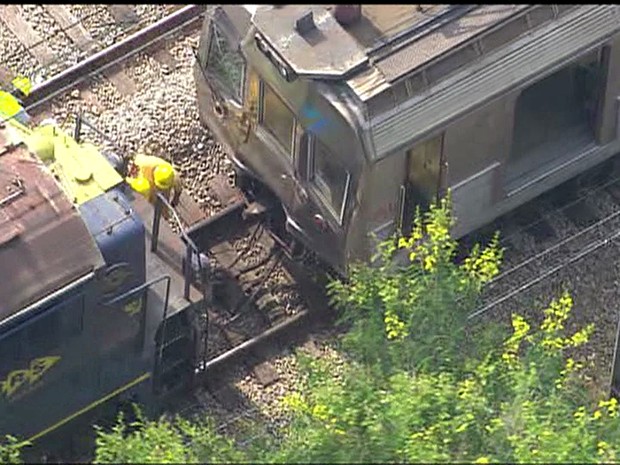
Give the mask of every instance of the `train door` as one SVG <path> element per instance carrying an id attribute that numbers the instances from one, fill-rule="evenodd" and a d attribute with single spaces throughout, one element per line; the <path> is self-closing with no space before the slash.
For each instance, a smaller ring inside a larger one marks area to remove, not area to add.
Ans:
<path id="1" fill-rule="evenodd" d="M 551 74 L 543 77 L 522 90 L 515 104 L 512 143 L 511 149 L 505 168 L 507 191 L 515 190 L 540 177 L 543 173 L 551 171 L 573 159 L 580 158 L 586 149 L 600 143 L 601 133 L 603 96 L 605 95 L 607 70 L 609 65 L 609 47 L 602 47 L 584 54 L 578 58 L 573 60 Z"/>
<path id="2" fill-rule="evenodd" d="M 406 152 L 406 164 L 407 168 L 405 185 L 401 188 L 400 215 L 401 220 L 399 226 L 404 233 L 410 233 L 417 205 L 423 211 L 445 193 L 446 171 L 447 164 L 443 156 L 443 133 L 417 145 Z"/>

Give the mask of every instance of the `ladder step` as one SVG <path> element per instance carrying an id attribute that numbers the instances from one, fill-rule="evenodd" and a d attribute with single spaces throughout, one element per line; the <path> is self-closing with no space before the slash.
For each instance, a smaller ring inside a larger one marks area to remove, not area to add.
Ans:
<path id="1" fill-rule="evenodd" d="M 173 362 L 166 362 L 160 365 L 160 371 L 159 376 L 163 378 L 163 375 L 172 371 L 180 366 L 185 363 L 189 363 L 190 362 L 186 359 L 182 358 L 181 359 L 177 359 Z"/>
<path id="2" fill-rule="evenodd" d="M 174 339 L 167 340 L 164 342 L 163 347 L 164 350 L 168 347 L 173 345 L 179 341 L 185 339 L 189 341 L 191 341 L 190 335 L 186 334 L 182 334 L 172 338 Z"/>

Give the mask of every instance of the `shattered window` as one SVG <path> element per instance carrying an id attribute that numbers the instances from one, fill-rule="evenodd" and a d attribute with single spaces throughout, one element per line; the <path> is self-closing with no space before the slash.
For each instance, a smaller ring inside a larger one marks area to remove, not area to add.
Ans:
<path id="1" fill-rule="evenodd" d="M 241 101 L 243 84 L 245 63 L 243 57 L 236 47 L 232 48 L 224 33 L 212 22 L 212 32 L 206 69 L 208 73 L 215 77 L 220 86 L 232 97 L 237 101 Z"/>

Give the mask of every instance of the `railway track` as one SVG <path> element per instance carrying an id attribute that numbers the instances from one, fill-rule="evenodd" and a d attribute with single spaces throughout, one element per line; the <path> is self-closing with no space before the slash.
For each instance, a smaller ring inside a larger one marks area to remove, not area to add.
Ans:
<path id="1" fill-rule="evenodd" d="M 569 291 L 574 301 L 574 310 L 566 330 L 571 331 L 593 322 L 595 329 L 588 345 L 570 351 L 572 356 L 579 355 L 591 362 L 588 371 L 593 387 L 604 395 L 608 392 L 619 313 L 616 304 L 620 295 L 618 259 L 620 252 L 617 246 L 620 228 L 620 169 L 618 155 L 604 165 L 590 170 L 508 214 L 469 239 L 488 238 L 491 231 L 500 230 L 501 242 L 506 252 L 501 274 L 486 286 L 478 307 L 469 317 L 473 324 L 490 322 L 509 324 L 511 314 L 520 313 L 535 322 L 543 321 L 542 309 L 563 291 Z"/>
<path id="2" fill-rule="evenodd" d="M 232 168 L 216 141 L 198 125 L 191 70 L 193 58 L 190 48 L 196 44 L 204 5 L 172 6 L 158 5 L 158 14 L 149 16 L 139 8 L 122 5 L 113 15 L 114 5 L 103 5 L 105 22 L 95 13 L 78 14 L 79 5 L 59 6 L 54 16 L 46 4 L 46 14 L 58 20 L 64 39 L 76 52 L 50 71 L 47 80 L 36 85 L 25 105 L 37 120 L 52 116 L 62 119 L 80 110 L 100 133 L 85 131 L 90 140 L 121 151 L 130 153 L 152 142 L 156 153 L 170 156 L 186 178 L 191 199 L 184 203 L 186 224 L 189 228 L 238 204 L 239 212 L 256 210 L 246 218 L 237 217 L 236 233 L 222 238 L 200 238 L 214 266 L 216 299 L 209 311 L 206 369 L 198 373 L 195 393 L 174 398 L 169 412 L 192 412 L 217 414 L 224 429 L 249 416 L 263 416 L 265 409 L 248 400 L 259 390 L 269 391 L 280 382 L 290 383 L 274 356 L 306 338 L 314 321 L 329 321 L 324 292 L 324 275 L 291 261 L 282 250 L 282 239 L 271 235 L 264 207 L 242 198 L 231 188 Z M 619 174 L 615 171 L 605 180 L 586 181 L 587 174 L 571 185 L 565 185 L 495 222 L 489 229 L 502 231 L 503 244 L 507 249 L 504 270 L 515 269 L 488 287 L 480 308 L 491 306 L 480 321 L 505 321 L 512 310 L 540 317 L 534 309 L 545 303 L 565 285 L 574 296 L 578 324 L 598 320 L 594 337 L 599 371 L 610 361 L 617 317 L 612 302 L 618 298 L 616 260 L 608 245 L 543 279 L 524 290 L 518 289 L 587 249 L 587 245 L 611 236 L 620 224 L 620 217 L 612 217 L 620 201 L 620 183 L 608 183 Z M 57 60 L 59 46 L 48 44 L 44 50 L 34 39 L 14 36 L 15 49 L 23 51 L 23 62 L 0 65 L 0 82 L 7 83 L 14 74 L 33 74 L 48 60 Z M 1 8 L 0 41 L 11 32 L 4 17 L 17 10 Z M 105 39 L 106 20 L 118 34 L 112 43 Z M 150 18 L 135 22 L 128 20 L 134 14 Z M 35 5 L 18 8 L 22 21 L 26 11 Z M 251 383 L 254 393 L 243 391 Z M 607 221 L 586 229 L 608 216 Z M 243 390 L 238 387 L 239 380 L 245 383 Z"/>
<path id="3" fill-rule="evenodd" d="M 120 5 L 1 5 L 0 10 L 0 40 L 6 53 L 0 64 L 0 83 L 6 86 L 17 74 L 33 77 L 39 84 L 28 102 L 31 109 L 48 98 L 88 77 L 90 71 L 97 69 L 104 72 L 106 79 L 110 80 L 118 91 L 124 94 L 132 93 L 131 78 L 120 68 L 106 70 L 98 60 L 119 58 L 120 54 L 115 55 L 105 47 L 119 49 L 127 55 L 128 49 L 123 44 L 138 47 L 147 41 L 149 31 L 154 32 L 150 37 L 162 36 L 163 30 L 169 25 L 174 27 L 175 18 L 187 22 L 190 17 L 194 17 L 204 10 L 203 6 L 162 5 L 142 6 Z"/>
<path id="4" fill-rule="evenodd" d="M 24 104 L 35 121 L 54 116 L 58 121 L 72 122 L 70 116 L 79 112 L 89 124 L 83 127 L 84 138 L 123 153 L 135 152 L 146 144 L 158 154 L 171 157 L 188 181 L 187 191 L 191 197 L 185 196 L 186 220 L 189 210 L 197 215 L 185 226 L 225 210 L 231 199 L 232 168 L 214 139 L 199 126 L 194 98 L 191 47 L 196 45 L 204 6 L 189 5 L 131 34 L 126 34 L 121 40 L 99 51 L 84 55 L 84 58 L 37 84 Z M 178 406 L 170 405 L 170 412 L 195 407 L 205 413 L 239 410 L 239 403 L 231 401 L 235 371 L 245 371 L 245 381 L 248 384 L 248 376 L 255 382 L 250 388 L 250 398 L 263 389 L 274 389 L 281 376 L 281 370 L 269 361 L 281 349 L 308 336 L 308 329 L 316 319 L 329 321 L 321 311 L 328 309 L 321 274 L 313 275 L 281 252 L 281 239 L 274 238 L 259 211 L 256 215 L 257 221 L 241 224 L 237 235 L 205 245 L 215 266 L 219 294 L 209 313 L 208 370 L 199 374 L 196 385 L 201 387 L 191 397 L 192 405 L 182 402 L 183 396 L 172 399 Z M 212 399 L 208 412 L 204 412 L 206 395 Z M 72 454 L 68 458 L 72 460 L 77 456 Z"/>
<path id="5" fill-rule="evenodd" d="M 198 370 L 192 395 L 189 402 L 176 397 L 170 400 L 169 411 L 179 412 L 196 411 L 212 414 L 213 401 L 219 402 L 228 412 L 238 410 L 240 404 L 238 392 L 230 381 L 238 380 L 239 370 L 253 377 L 262 388 L 268 388 L 279 380 L 280 376 L 272 361 L 274 356 L 308 338 L 312 329 L 324 328 L 333 318 L 325 292 L 327 273 L 320 269 L 307 268 L 292 256 L 293 249 L 287 245 L 289 238 L 273 227 L 272 221 L 277 210 L 267 205 L 246 199 L 243 193 L 229 184 L 227 177 L 219 175 L 207 184 L 221 207 L 219 213 L 208 216 L 195 207 L 188 209 L 186 203 L 184 219 L 188 225 L 187 235 L 209 257 L 213 266 L 209 279 L 213 297 L 203 318 L 207 336 L 202 367 Z M 211 399 L 210 407 L 206 409 L 205 396 Z M 193 218 L 188 210 L 194 211 Z"/>

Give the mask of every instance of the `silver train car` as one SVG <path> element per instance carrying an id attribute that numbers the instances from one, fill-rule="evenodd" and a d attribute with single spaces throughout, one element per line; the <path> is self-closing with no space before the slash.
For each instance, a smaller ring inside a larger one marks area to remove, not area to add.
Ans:
<path id="1" fill-rule="evenodd" d="M 257 179 L 274 193 L 285 211 L 287 230 L 336 269 L 345 274 L 351 262 L 369 259 L 375 246 L 374 237 L 385 238 L 399 228 L 409 230 L 415 205 L 423 206 L 450 189 L 456 223 L 452 234 L 458 238 L 478 228 L 619 152 L 618 99 L 620 92 L 620 11 L 617 5 L 437 5 L 230 5 L 215 7 L 204 23 L 194 71 L 201 120 L 223 144 L 240 174 Z"/>

